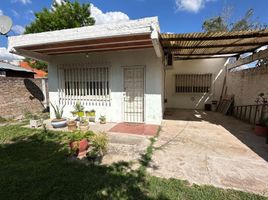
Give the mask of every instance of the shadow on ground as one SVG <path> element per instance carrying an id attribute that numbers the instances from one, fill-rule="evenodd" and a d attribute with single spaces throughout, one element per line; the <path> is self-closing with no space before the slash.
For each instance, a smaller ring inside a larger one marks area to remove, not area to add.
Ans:
<path id="1" fill-rule="evenodd" d="M 146 177 L 142 172 L 136 171 L 132 171 L 128 163 L 117 163 L 110 166 L 103 166 L 87 165 L 73 161 L 68 161 L 66 149 L 63 144 L 59 144 L 53 140 L 53 135 L 44 134 L 42 135 L 34 135 L 26 137 L 18 137 L 8 144 L 0 144 L 0 198 L 5 200 L 12 199 L 64 199 L 142 199 L 152 199 L 148 197 L 147 192 L 144 188 L 146 188 Z M 154 199 L 166 199 L 162 194 Z"/>
<path id="2" fill-rule="evenodd" d="M 266 140 L 264 137 L 260 137 L 255 135 L 254 134 L 253 126 L 251 125 L 236 119 L 230 116 L 226 116 L 220 113 L 203 111 L 201 110 L 190 110 L 172 109 L 168 109 L 165 113 L 164 120 L 179 120 L 193 122 L 197 122 L 206 121 L 212 124 L 219 125 L 223 127 L 239 140 L 246 145 L 253 151 L 265 160 L 268 161 L 268 153 L 267 155 L 268 148 L 268 144 L 266 144 Z"/>

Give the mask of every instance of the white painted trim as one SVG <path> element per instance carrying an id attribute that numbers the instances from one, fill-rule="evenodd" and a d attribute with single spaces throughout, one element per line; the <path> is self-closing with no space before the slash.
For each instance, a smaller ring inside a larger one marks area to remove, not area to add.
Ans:
<path id="1" fill-rule="evenodd" d="M 152 41 L 157 57 L 162 58 L 164 54 L 163 51 L 162 45 L 160 43 L 159 38 L 159 34 L 158 29 L 153 23 L 151 27 L 152 29 L 151 37 Z"/>
<path id="2" fill-rule="evenodd" d="M 114 37 L 119 36 L 128 36 L 132 35 L 147 34 L 145 33 L 151 34 L 151 27 L 154 23 L 156 28 L 159 27 L 158 17 L 153 17 L 151 18 L 146 18 L 137 20 L 133 20 L 117 23 L 106 24 L 90 26 L 70 29 L 47 32 L 31 34 L 27 34 L 18 36 L 13 36 L 8 38 L 8 48 L 9 50 L 15 47 L 23 47 L 35 45 L 39 45 L 43 44 L 65 42 L 83 40 L 106 38 Z"/>

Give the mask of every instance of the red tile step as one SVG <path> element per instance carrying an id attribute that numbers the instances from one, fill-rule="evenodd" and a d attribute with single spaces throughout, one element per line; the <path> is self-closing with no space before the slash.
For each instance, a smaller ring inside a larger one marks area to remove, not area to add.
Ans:
<path id="1" fill-rule="evenodd" d="M 154 136 L 156 135 L 159 128 L 159 126 L 157 125 L 142 124 L 130 123 L 119 123 L 109 130 L 109 132 L 126 133 L 140 135 L 150 136 Z"/>

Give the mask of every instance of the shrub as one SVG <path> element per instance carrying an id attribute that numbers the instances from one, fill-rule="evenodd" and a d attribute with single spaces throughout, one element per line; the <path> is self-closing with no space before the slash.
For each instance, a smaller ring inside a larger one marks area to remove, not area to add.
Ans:
<path id="1" fill-rule="evenodd" d="M 91 139 L 92 145 L 94 148 L 94 150 L 92 151 L 96 152 L 101 156 L 102 156 L 107 153 L 108 142 L 108 138 L 107 134 L 103 132 L 104 133 L 95 134 Z"/>

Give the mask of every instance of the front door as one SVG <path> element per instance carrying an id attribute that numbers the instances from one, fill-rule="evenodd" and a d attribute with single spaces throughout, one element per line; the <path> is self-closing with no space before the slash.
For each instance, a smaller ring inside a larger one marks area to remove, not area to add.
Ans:
<path id="1" fill-rule="evenodd" d="M 124 93 L 125 91 L 124 100 L 124 122 L 143 123 L 144 121 L 144 68 L 142 67 L 132 67 L 130 68 L 124 68 Z"/>

